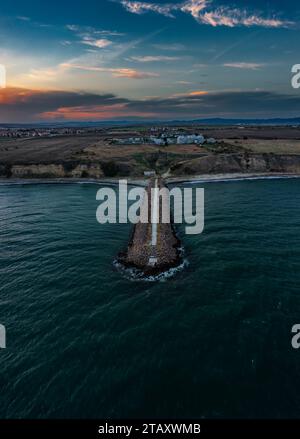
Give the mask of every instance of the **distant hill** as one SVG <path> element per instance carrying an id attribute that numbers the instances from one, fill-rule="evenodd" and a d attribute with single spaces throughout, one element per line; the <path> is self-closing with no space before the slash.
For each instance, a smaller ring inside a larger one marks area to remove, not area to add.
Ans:
<path id="1" fill-rule="evenodd" d="M 197 119 L 189 121 L 185 121 L 185 123 L 191 123 L 207 125 L 228 125 L 232 126 L 243 125 L 276 125 L 300 125 L 300 117 L 295 118 L 283 118 L 261 119 L 227 119 L 219 118 Z M 172 122 L 176 123 L 179 121 L 172 121 Z"/>
<path id="2" fill-rule="evenodd" d="M 76 127 L 80 128 L 97 127 L 122 126 L 155 125 L 188 126 L 193 125 L 226 126 L 237 126 L 241 125 L 248 126 L 252 125 L 259 126 L 300 126 L 300 117 L 296 118 L 277 118 L 255 119 L 235 119 L 213 118 L 186 120 L 147 120 L 139 118 L 138 119 L 95 121 L 87 121 L 83 122 L 79 121 L 44 122 L 38 123 L 0 123 L 0 128 L 37 128 L 48 127 L 46 128 L 55 127 Z"/>

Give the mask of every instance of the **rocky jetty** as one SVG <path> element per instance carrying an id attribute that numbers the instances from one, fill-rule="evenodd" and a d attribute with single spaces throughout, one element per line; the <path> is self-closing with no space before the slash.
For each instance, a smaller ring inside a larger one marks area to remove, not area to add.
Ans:
<path id="1" fill-rule="evenodd" d="M 134 226 L 133 232 L 127 250 L 119 255 L 119 260 L 125 267 L 138 269 L 146 276 L 153 276 L 158 275 L 172 268 L 179 266 L 181 262 L 180 249 L 181 245 L 179 239 L 176 235 L 172 221 L 165 223 L 162 222 L 163 214 L 162 209 L 169 209 L 169 206 L 163 206 L 160 199 L 153 198 L 153 188 L 162 189 L 164 186 L 162 179 L 151 179 L 146 190 L 148 195 L 144 201 L 141 211 L 141 217 L 143 217 L 143 211 L 146 212 L 148 223 L 140 222 Z M 157 210 L 158 220 L 156 224 L 153 223 L 153 209 L 155 209 L 154 203 L 158 203 Z M 167 216 L 171 217 L 170 212 Z"/>

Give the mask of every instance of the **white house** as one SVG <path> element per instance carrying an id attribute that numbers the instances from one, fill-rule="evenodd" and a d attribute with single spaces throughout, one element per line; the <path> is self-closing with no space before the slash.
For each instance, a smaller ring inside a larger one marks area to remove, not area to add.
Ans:
<path id="1" fill-rule="evenodd" d="M 177 137 L 177 144 L 202 144 L 206 141 L 205 140 L 204 136 L 200 135 L 181 135 Z"/>

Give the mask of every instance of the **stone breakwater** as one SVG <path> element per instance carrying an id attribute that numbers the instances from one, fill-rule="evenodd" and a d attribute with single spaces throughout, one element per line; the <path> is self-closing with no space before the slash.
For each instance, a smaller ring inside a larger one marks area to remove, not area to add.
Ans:
<path id="1" fill-rule="evenodd" d="M 154 179 L 150 181 L 146 190 L 148 195 L 144 200 L 141 210 L 141 217 L 147 217 L 147 223 L 140 222 L 134 226 L 131 238 L 127 250 L 119 254 L 118 261 L 128 268 L 135 268 L 143 272 L 145 276 L 158 275 L 172 268 L 179 266 L 181 262 L 180 249 L 181 245 L 180 241 L 176 235 L 172 221 L 165 223 L 161 222 L 163 217 L 162 213 L 163 205 L 158 201 L 158 208 L 159 218 L 155 230 L 156 235 L 155 244 L 153 244 L 153 225 L 151 221 L 151 215 L 153 207 L 153 198 L 151 193 L 156 181 L 158 189 L 164 188 L 164 182 L 160 179 Z M 164 207 L 165 209 L 170 207 Z"/>

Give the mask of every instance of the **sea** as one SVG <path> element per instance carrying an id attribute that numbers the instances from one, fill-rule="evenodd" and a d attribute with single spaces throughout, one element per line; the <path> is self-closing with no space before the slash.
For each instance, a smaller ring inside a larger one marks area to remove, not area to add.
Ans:
<path id="1" fill-rule="evenodd" d="M 295 418 L 300 416 L 300 351 L 292 347 L 292 327 L 300 321 L 300 179 L 259 179 L 234 181 L 186 183 L 185 187 L 205 189 L 205 226 L 202 235 L 186 235 L 184 225 L 175 226 L 184 250 L 182 267 L 157 279 L 139 279 L 115 265 L 116 255 L 127 246 L 132 229 L 130 224 L 99 224 L 96 220 L 96 194 L 102 184 L 0 184 L 0 323 L 6 327 L 6 349 L 0 349 L 0 418 L 90 418 L 94 419 L 151 418 L 191 419 L 224 418 Z"/>

